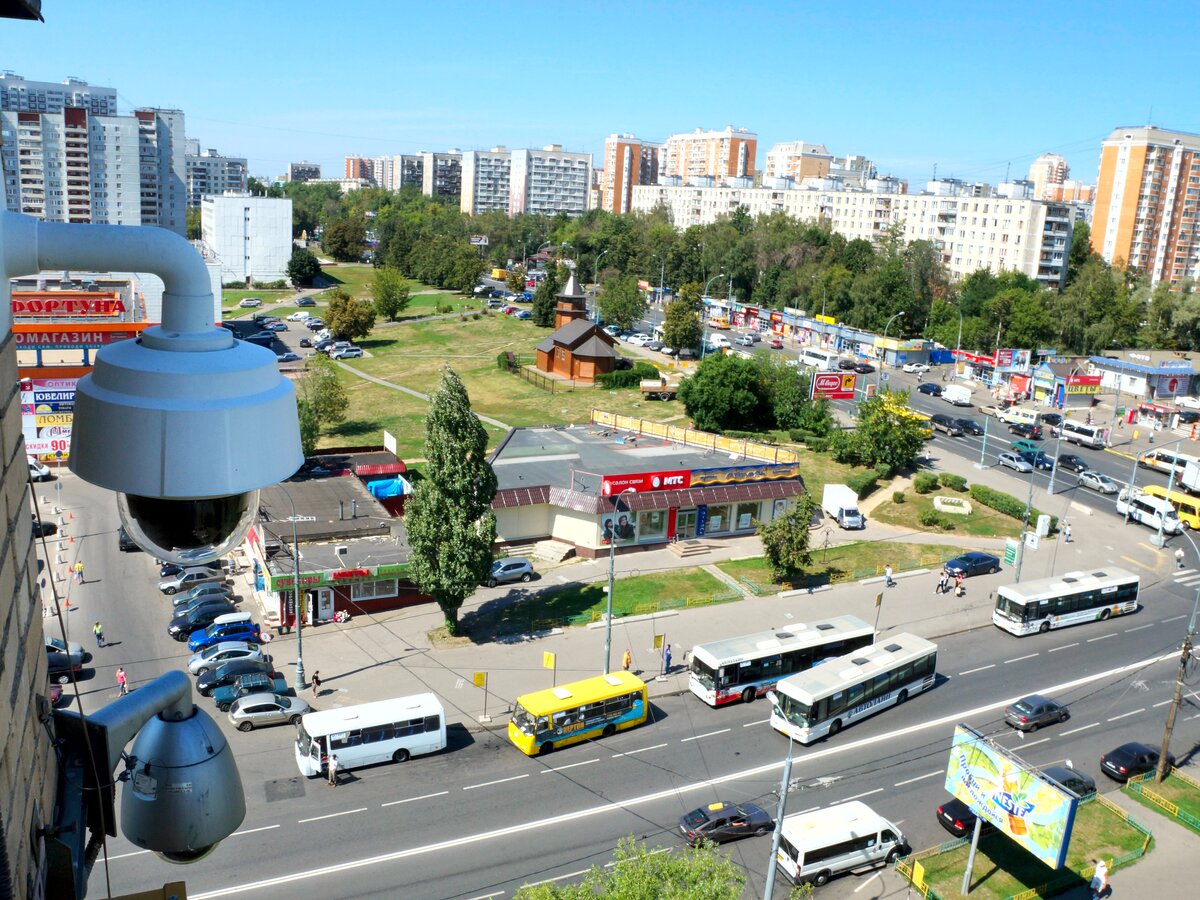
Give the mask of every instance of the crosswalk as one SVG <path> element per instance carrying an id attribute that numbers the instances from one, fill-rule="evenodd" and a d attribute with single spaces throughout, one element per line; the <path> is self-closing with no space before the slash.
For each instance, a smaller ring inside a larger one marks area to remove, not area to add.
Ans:
<path id="1" fill-rule="evenodd" d="M 1184 569 L 1177 569 L 1173 574 L 1173 578 L 1176 584 L 1187 587 L 1195 587 L 1200 586 L 1200 570 L 1188 568 Z"/>

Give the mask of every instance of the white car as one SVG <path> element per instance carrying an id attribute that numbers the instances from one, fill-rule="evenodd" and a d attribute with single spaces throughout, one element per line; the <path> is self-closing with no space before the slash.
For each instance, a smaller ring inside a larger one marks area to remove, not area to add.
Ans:
<path id="1" fill-rule="evenodd" d="M 328 354 L 331 359 L 343 359 L 363 357 L 364 353 L 363 348 L 351 346 L 352 347 L 340 348 L 332 351 Z"/>
<path id="2" fill-rule="evenodd" d="M 214 644 L 194 654 L 187 663 L 188 672 L 197 677 L 217 668 L 224 663 L 236 660 L 262 660 L 267 658 L 259 645 L 243 641 L 229 641 Z"/>
<path id="3" fill-rule="evenodd" d="M 297 311 L 287 317 L 287 321 L 305 321 L 312 317 L 311 314 L 303 311 Z"/>
<path id="4" fill-rule="evenodd" d="M 1078 475 L 1078 482 L 1081 487 L 1085 487 L 1103 494 L 1116 494 L 1120 489 L 1118 484 L 1105 474 L 1092 470 L 1086 470 Z"/>
<path id="5" fill-rule="evenodd" d="M 261 300 L 257 298 L 246 298 L 239 302 L 239 307 L 244 308 L 253 308 L 261 306 L 262 304 Z"/>
<path id="6" fill-rule="evenodd" d="M 907 373 L 924 374 L 930 370 L 930 366 L 920 363 L 907 363 L 902 368 L 903 372 Z"/>
<path id="7" fill-rule="evenodd" d="M 650 336 L 643 333 L 636 333 L 627 338 L 627 343 L 636 346 L 644 346 L 651 342 L 652 338 Z"/>
<path id="8" fill-rule="evenodd" d="M 999 454 L 998 459 L 999 464 L 1021 473 L 1029 473 L 1033 472 L 1033 466 L 1027 461 L 1017 454 L 1009 452 Z"/>
<path id="9" fill-rule="evenodd" d="M 740 346 L 753 347 L 755 343 L 755 337 L 751 334 L 744 334 L 739 336 L 735 339 L 735 343 Z"/>

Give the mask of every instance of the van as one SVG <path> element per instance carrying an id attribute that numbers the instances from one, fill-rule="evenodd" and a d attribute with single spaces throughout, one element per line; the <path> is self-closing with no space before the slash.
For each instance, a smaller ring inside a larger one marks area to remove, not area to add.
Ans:
<path id="1" fill-rule="evenodd" d="M 1174 507 L 1168 500 L 1145 493 L 1139 489 L 1134 489 L 1132 495 L 1127 487 L 1119 493 L 1116 503 L 1116 511 L 1130 521 L 1135 521 L 1154 529 L 1161 527 L 1165 534 L 1178 534 L 1183 530 L 1183 526 Z"/>
<path id="2" fill-rule="evenodd" d="M 972 405 L 972 393 L 970 389 L 962 385 L 949 385 L 942 390 L 942 399 L 956 406 L 966 406 L 968 407 Z"/>
<path id="3" fill-rule="evenodd" d="M 1035 410 L 1016 406 L 1003 410 L 997 414 L 997 418 L 1001 421 L 1009 425 L 1021 423 L 1033 426 L 1041 424 L 1041 413 Z"/>
<path id="4" fill-rule="evenodd" d="M 775 862 L 794 884 L 808 882 L 816 886 L 824 885 L 835 875 L 858 869 L 892 863 L 909 852 L 908 844 L 899 828 L 860 801 L 850 801 L 824 809 L 786 816 L 781 825 L 781 839 Z"/>
<path id="5" fill-rule="evenodd" d="M 1200 499 L 1181 492 L 1166 490 L 1163 486 L 1153 485 L 1148 485 L 1143 488 L 1144 495 L 1166 500 L 1173 506 L 1183 526 L 1192 529 L 1200 529 Z"/>
<path id="6" fill-rule="evenodd" d="M 710 347 L 715 349 L 720 348 L 722 349 L 731 347 L 731 343 L 728 337 L 722 334 L 713 334 L 709 336 L 708 341 Z"/>

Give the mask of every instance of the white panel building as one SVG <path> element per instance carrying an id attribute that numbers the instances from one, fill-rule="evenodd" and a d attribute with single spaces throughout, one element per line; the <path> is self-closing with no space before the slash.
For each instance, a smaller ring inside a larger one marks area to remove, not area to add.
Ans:
<path id="1" fill-rule="evenodd" d="M 193 208 L 199 208 L 202 196 L 223 194 L 227 192 L 246 192 L 248 185 L 248 159 L 224 156 L 214 149 L 200 150 L 197 141 L 189 140 L 186 162 L 188 205 Z"/>
<path id="2" fill-rule="evenodd" d="M 239 282 L 269 282 L 286 278 L 286 269 L 292 253 L 292 200 L 285 198 L 270 198 L 241 193 L 203 198 L 201 205 L 202 239 L 206 249 L 220 262 L 222 283 Z"/>
<path id="3" fill-rule="evenodd" d="M 116 88 L 93 86 L 78 78 L 69 78 L 60 83 L 27 80 L 13 71 L 0 72 L 0 110 L 39 112 L 61 112 L 64 107 L 76 107 L 85 109 L 93 115 L 118 115 Z"/>
<path id="4" fill-rule="evenodd" d="M 583 214 L 588 208 L 591 190 L 592 172 L 592 154 L 563 151 L 560 145 L 549 145 L 541 150 L 513 150 L 512 155 L 508 215 L 523 213 L 553 215 L 563 213 L 574 216 Z"/>
<path id="5" fill-rule="evenodd" d="M 467 151 L 462 154 L 462 175 L 460 209 L 464 214 L 476 215 L 488 211 L 498 211 L 507 212 L 509 205 L 510 183 L 512 155 L 505 147 L 495 147 L 488 151 Z"/>

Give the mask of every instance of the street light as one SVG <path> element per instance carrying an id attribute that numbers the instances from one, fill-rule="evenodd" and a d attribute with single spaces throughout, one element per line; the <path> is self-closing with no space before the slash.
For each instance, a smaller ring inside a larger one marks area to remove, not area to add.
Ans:
<path id="1" fill-rule="evenodd" d="M 711 283 L 717 279 L 724 277 L 724 273 L 720 272 L 708 280 L 705 285 L 702 295 L 702 302 L 708 295 L 708 288 Z M 704 328 L 701 352 L 701 360 L 703 360 L 708 343 L 708 339 L 707 328 Z"/>
<path id="2" fill-rule="evenodd" d="M 885 325 L 883 336 L 882 357 L 881 355 L 879 370 L 877 376 L 877 394 L 880 388 L 884 365 L 886 361 L 886 342 L 888 331 L 893 321 L 898 318 L 905 316 L 905 311 L 900 311 L 892 316 Z"/>
<path id="3" fill-rule="evenodd" d="M 636 493 L 636 488 L 627 488 L 613 496 L 614 507 L 611 530 L 609 536 L 610 551 L 609 560 L 604 653 L 604 674 L 610 674 L 612 631 L 613 601 L 615 578 L 615 549 L 617 537 L 616 529 L 617 525 L 616 517 L 620 507 L 621 496 L 626 493 Z"/>
<path id="4" fill-rule="evenodd" d="M 775 827 L 773 831 L 771 850 L 764 890 L 764 900 L 772 900 L 776 867 L 775 861 L 779 850 L 793 759 L 793 738 L 788 730 L 788 753 L 784 766 L 780 788 Z M 775 691 L 768 691 L 765 695 L 775 711 L 787 722 L 786 717 L 781 709 L 778 696 Z"/>
<path id="5" fill-rule="evenodd" d="M 598 305 L 596 300 L 598 292 L 598 272 L 600 260 L 604 254 L 608 252 L 608 247 L 599 253 L 594 261 L 593 278 L 592 304 L 593 308 L 593 322 L 598 323 L 599 319 Z"/>
<path id="6" fill-rule="evenodd" d="M 297 515 L 295 504 L 290 492 L 281 484 L 277 486 L 288 500 L 292 512 L 291 521 L 293 536 L 293 568 L 294 580 L 293 587 L 297 635 L 297 659 L 294 680 L 294 688 L 298 693 L 307 687 L 302 655 L 303 610 L 300 601 L 300 588 L 299 575 L 300 553 L 298 544 Z"/>

